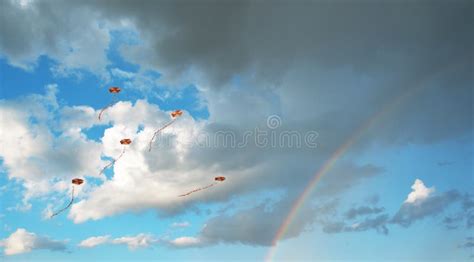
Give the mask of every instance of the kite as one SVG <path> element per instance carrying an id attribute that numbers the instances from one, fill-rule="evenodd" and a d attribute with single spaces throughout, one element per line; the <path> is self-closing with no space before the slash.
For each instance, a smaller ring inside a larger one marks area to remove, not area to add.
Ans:
<path id="1" fill-rule="evenodd" d="M 125 152 L 126 147 L 124 146 L 129 145 L 132 143 L 132 140 L 127 138 L 120 140 L 120 144 L 124 145 L 121 153 L 116 159 L 114 159 L 101 170 L 99 174 L 100 175 L 107 169 L 113 165 L 122 157 Z"/>
<path id="2" fill-rule="evenodd" d="M 116 87 L 111 87 L 108 89 L 109 93 L 111 93 L 113 95 L 112 102 L 101 110 L 98 116 L 99 122 L 101 119 L 101 117 L 104 111 L 108 108 L 115 104 L 117 101 L 117 94 L 120 93 L 121 89 L 122 88 Z"/>
<path id="3" fill-rule="evenodd" d="M 217 184 L 217 182 L 221 182 L 225 180 L 226 178 L 222 176 L 218 176 L 213 179 L 216 181 L 218 181 L 204 187 L 196 189 L 181 195 L 178 196 L 181 197 L 187 196 L 193 193 L 210 188 Z"/>
<path id="4" fill-rule="evenodd" d="M 71 180 L 72 186 L 72 188 L 71 199 L 67 206 L 54 213 L 49 217 L 51 218 L 61 213 L 66 210 L 71 206 L 74 201 L 74 189 L 75 189 L 74 185 L 78 185 L 77 186 L 81 185 L 84 181 L 84 180 L 79 178 L 75 178 Z"/>
<path id="5" fill-rule="evenodd" d="M 149 143 L 149 149 L 148 151 L 150 152 L 152 148 L 152 145 L 157 135 L 163 130 L 168 127 L 176 121 L 178 117 L 182 116 L 183 112 L 182 110 L 176 110 L 170 113 L 172 120 L 167 123 L 163 126 L 154 132 L 153 136 Z"/>

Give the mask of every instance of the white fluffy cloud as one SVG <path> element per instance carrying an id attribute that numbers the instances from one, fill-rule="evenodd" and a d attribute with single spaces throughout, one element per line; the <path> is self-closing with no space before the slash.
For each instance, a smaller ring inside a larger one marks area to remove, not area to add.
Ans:
<path id="1" fill-rule="evenodd" d="M 100 245 L 107 244 L 122 245 L 126 245 L 129 249 L 134 250 L 141 248 L 148 248 L 160 241 L 151 234 L 140 233 L 135 236 L 127 236 L 115 238 L 111 239 L 109 235 L 103 236 L 98 236 L 90 237 L 82 241 L 78 245 L 79 247 L 88 248 L 92 248 Z"/>
<path id="2" fill-rule="evenodd" d="M 3 128 L 0 132 L 0 143 L 4 146 L 0 147 L 0 156 L 3 160 L 3 165 L 7 170 L 9 179 L 19 179 L 26 190 L 23 204 L 27 205 L 28 199 L 34 196 L 46 195 L 52 191 L 66 192 L 70 187 L 63 182 L 75 177 L 98 176 L 97 169 L 105 163 L 100 158 L 102 145 L 87 138 L 80 130 L 89 126 L 86 113 L 78 120 L 74 120 L 70 117 L 64 117 L 64 123 L 60 121 L 59 126 L 64 128 L 55 129 L 54 116 L 59 115 L 73 115 L 71 110 L 77 109 L 59 108 L 56 101 L 56 95 L 57 89 L 55 85 L 48 85 L 46 95 L 32 95 L 15 100 L 0 100 L 0 114 L 2 121 L 9 128 Z M 85 107 L 79 107 L 80 110 L 93 115 L 93 109 Z M 59 136 L 54 135 L 53 131 L 61 131 Z"/>
<path id="3" fill-rule="evenodd" d="M 84 240 L 80 242 L 78 246 L 86 248 L 90 248 L 107 243 L 111 237 L 108 235 L 104 236 L 101 236 L 91 237 Z"/>
<path id="4" fill-rule="evenodd" d="M 5 255 L 13 255 L 31 252 L 32 250 L 39 249 L 46 249 L 54 251 L 62 251 L 66 250 L 65 242 L 60 241 L 52 240 L 46 237 L 37 236 L 35 233 L 29 232 L 25 229 L 19 228 L 8 237 L 0 241 L 0 245 L 4 248 Z"/>
<path id="5" fill-rule="evenodd" d="M 111 241 L 112 244 L 122 244 L 127 245 L 129 249 L 134 250 L 140 248 L 147 248 L 154 244 L 160 241 L 151 235 L 142 233 L 135 236 L 128 236 L 124 237 L 116 238 Z"/>
<path id="6" fill-rule="evenodd" d="M 189 247 L 198 246 L 204 243 L 198 238 L 194 237 L 183 236 L 185 237 L 179 237 L 168 242 L 173 246 L 178 247 Z"/>
<path id="7" fill-rule="evenodd" d="M 429 188 L 425 186 L 422 180 L 418 179 L 416 179 L 414 183 L 411 188 L 412 188 L 412 192 L 410 192 L 405 201 L 405 203 L 413 204 L 419 202 L 420 202 L 428 198 L 431 194 L 435 192 L 435 188 L 433 187 Z"/>

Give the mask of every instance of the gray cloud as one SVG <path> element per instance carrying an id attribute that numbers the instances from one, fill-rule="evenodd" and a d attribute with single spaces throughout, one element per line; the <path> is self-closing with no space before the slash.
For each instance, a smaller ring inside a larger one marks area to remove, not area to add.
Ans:
<path id="1" fill-rule="evenodd" d="M 374 218 L 366 218 L 361 222 L 348 225 L 341 221 L 339 222 L 323 222 L 322 227 L 323 232 L 329 233 L 357 232 L 366 231 L 374 228 L 378 232 L 387 235 L 389 231 L 387 227 L 387 224 L 389 217 L 386 213 L 378 216 Z"/>
<path id="2" fill-rule="evenodd" d="M 448 161 L 444 160 L 446 161 L 439 161 L 438 160 L 437 165 L 441 167 L 453 165 L 455 162 L 453 161 Z"/>
<path id="3" fill-rule="evenodd" d="M 445 216 L 442 221 L 447 229 L 456 229 L 464 226 L 465 228 L 469 229 L 474 227 L 474 197 L 470 194 L 464 194 L 460 200 L 461 202 L 461 210 L 453 215 Z"/>
<path id="4" fill-rule="evenodd" d="M 442 212 L 449 206 L 460 200 L 460 193 L 454 190 L 438 195 L 434 196 L 428 198 L 422 202 L 418 203 L 404 203 L 399 210 L 393 217 L 391 220 L 392 223 L 398 224 L 404 227 L 408 227 L 414 222 L 429 216 L 434 216 Z"/>
<path id="5" fill-rule="evenodd" d="M 272 240 L 292 206 L 291 198 L 285 198 L 283 200 L 273 205 L 266 203 L 261 204 L 251 208 L 239 210 L 232 214 L 221 214 L 207 221 L 205 226 L 200 233 L 198 238 L 202 240 L 202 243 L 209 244 L 215 244 L 220 242 L 229 243 L 239 243 L 251 245 L 261 245 L 268 246 L 272 244 Z M 295 237 L 304 231 L 311 230 L 312 225 L 318 217 L 330 216 L 335 210 L 337 203 L 332 201 L 320 205 L 303 208 L 302 210 L 288 228 L 284 237 L 285 239 Z"/>
<path id="6" fill-rule="evenodd" d="M 85 69 L 99 75 L 104 74 L 108 62 L 105 51 L 108 46 L 110 39 L 108 31 L 100 24 L 98 13 L 91 8 L 84 6 L 72 7 L 72 12 L 68 7 L 68 3 L 53 1 L 25 1 L 25 5 L 20 4 L 21 1 L 0 1 L 0 21 L 1 25 L 0 32 L 3 37 L 0 40 L 0 53 L 12 64 L 23 68 L 32 69 L 41 55 L 46 55 L 58 62 L 53 71 L 58 74 L 68 74 L 75 70 Z"/>
<path id="7" fill-rule="evenodd" d="M 411 226 L 415 222 L 430 217 L 435 217 L 441 214 L 452 205 L 457 205 L 456 214 L 452 216 L 445 216 L 441 222 L 445 225 L 447 229 L 456 229 L 462 226 L 461 222 L 465 221 L 465 228 L 468 229 L 472 227 L 474 212 L 470 211 L 471 206 L 472 196 L 468 194 L 463 195 L 454 189 L 437 195 L 427 195 L 426 198 L 420 199 L 413 202 L 404 202 L 396 213 L 392 216 L 385 214 L 376 215 L 386 210 L 382 207 L 361 206 L 356 208 L 351 208 L 345 212 L 343 218 L 338 218 L 338 214 L 334 214 L 330 219 L 320 219 L 317 221 L 321 224 L 323 232 L 328 233 L 336 233 L 365 231 L 373 229 L 382 234 L 388 234 L 389 230 L 387 226 L 395 224 L 405 227 Z M 358 219 L 358 217 L 363 217 L 363 220 Z"/>
<path id="8" fill-rule="evenodd" d="M 469 41 L 473 39 L 469 32 L 470 24 L 469 1 L 450 3 L 442 2 L 430 3 L 419 1 L 409 6 L 399 3 L 361 3 L 297 2 L 291 5 L 285 2 L 246 1 L 219 3 L 212 1 L 204 1 L 197 3 L 143 2 L 117 1 L 111 6 L 105 1 L 93 1 L 92 4 L 110 18 L 132 18 L 140 29 L 150 48 L 146 57 L 141 55 L 138 50 L 129 51 L 136 57 L 157 67 L 177 74 L 192 67 L 205 68 L 206 75 L 215 83 L 221 83 L 230 79 L 233 75 L 253 69 L 260 78 L 269 79 L 273 82 L 278 75 L 282 75 L 298 60 L 314 60 L 329 66 L 350 65 L 361 71 L 377 69 L 378 65 L 385 64 L 395 58 L 385 54 L 405 52 L 414 56 L 414 62 L 423 64 L 433 62 L 432 53 L 436 52 L 439 58 L 445 58 L 457 54 L 466 54 L 470 50 Z"/>
<path id="9" fill-rule="evenodd" d="M 65 4 L 49 1 L 34 2 L 27 10 L 4 1 L 5 36 L 4 51 L 7 58 L 30 52 L 27 43 L 42 43 L 24 28 L 33 28 L 23 21 L 16 21 L 15 12 L 30 12 L 34 14 L 46 14 L 33 20 L 43 32 L 45 46 L 57 46 L 75 36 L 84 38 L 82 33 L 71 29 L 78 25 L 86 31 L 90 22 L 102 19 L 114 25 L 123 20 L 129 21 L 138 32 L 144 45 L 124 46 L 122 52 L 128 59 L 162 72 L 165 79 L 182 78 L 183 72 L 198 71 L 189 81 L 197 84 L 206 100 L 213 120 L 237 122 L 241 119 L 254 125 L 258 116 L 279 111 L 300 126 L 312 122 L 311 129 L 320 128 L 327 145 L 345 139 L 365 120 L 395 97 L 408 92 L 418 85 L 428 85 L 430 90 L 417 94 L 394 112 L 388 113 L 382 127 L 377 127 L 369 137 L 372 141 L 430 143 L 450 137 L 469 134 L 472 127 L 471 97 L 473 37 L 469 30 L 474 26 L 470 11 L 471 1 L 435 2 L 416 1 L 409 6 L 393 2 L 388 3 L 298 2 L 290 4 L 284 2 L 248 1 L 221 3 L 210 1 L 195 3 L 176 3 L 165 1 L 123 1 L 85 1 Z M 59 15 L 66 11 L 74 17 L 84 17 L 84 21 L 62 22 Z M 238 77 L 244 87 L 240 90 L 232 89 L 229 80 Z M 256 115 L 250 117 L 243 108 L 250 108 Z M 332 119 L 339 119 L 337 126 Z M 306 112 L 301 116 L 297 116 L 299 112 Z"/>
<path id="10" fill-rule="evenodd" d="M 382 207 L 375 207 L 363 206 L 359 206 L 361 207 L 353 208 L 349 209 L 345 214 L 345 217 L 348 219 L 353 219 L 357 217 L 358 216 L 362 215 L 377 214 L 383 212 L 385 209 Z"/>
<path id="11" fill-rule="evenodd" d="M 474 246 L 474 237 L 466 237 L 465 242 L 461 245 L 458 247 L 463 248 L 473 248 Z"/>
<path id="12" fill-rule="evenodd" d="M 145 1 L 141 3 L 122 1 L 109 4 L 94 1 L 92 5 L 110 19 L 129 18 L 137 25 L 144 40 L 143 46 L 124 46 L 122 52 L 128 59 L 163 72 L 165 79 L 184 79 L 189 72 L 197 72 L 187 80 L 196 83 L 206 99 L 213 120 L 255 124 L 260 114 L 282 112 L 284 119 L 291 119 L 297 127 L 308 125 L 318 128 L 326 144 L 332 145 L 338 141 L 343 141 L 368 118 L 388 104 L 393 98 L 408 93 L 419 85 L 430 86 L 426 90 L 407 98 L 403 105 L 393 112 L 387 112 L 382 125 L 370 132 L 370 140 L 392 143 L 430 143 L 450 137 L 469 134 L 472 124 L 470 85 L 472 84 L 472 55 L 473 37 L 469 30 L 473 25 L 469 8 L 471 3 L 467 1 L 428 3 L 420 0 L 408 6 L 401 3 L 336 3 L 316 2 L 278 3 L 246 1 L 227 3 L 206 2 L 181 4 Z M 231 79 L 240 78 L 242 89 L 232 89 Z M 247 114 L 248 107 L 256 114 Z"/>

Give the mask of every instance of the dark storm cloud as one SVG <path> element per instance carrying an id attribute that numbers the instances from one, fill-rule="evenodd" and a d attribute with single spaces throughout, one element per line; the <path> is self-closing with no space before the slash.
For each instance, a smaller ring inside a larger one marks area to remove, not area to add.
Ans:
<path id="1" fill-rule="evenodd" d="M 375 127 L 367 138 L 372 141 L 429 143 L 466 134 L 472 129 L 472 59 L 473 37 L 470 30 L 473 26 L 471 1 L 437 2 L 415 1 L 408 4 L 393 2 L 340 2 L 306 1 L 293 2 L 241 1 L 222 2 L 210 1 L 188 2 L 152 1 L 86 1 L 68 4 L 49 1 L 33 2 L 28 8 L 40 14 L 35 20 L 42 37 L 37 37 L 21 28 L 32 28 L 32 24 L 17 18 L 24 16 L 19 6 L 4 2 L 2 17 L 5 21 L 3 51 L 8 58 L 29 52 L 28 44 L 53 47 L 70 40 L 73 25 L 85 27 L 87 21 L 117 23 L 122 19 L 129 19 L 139 32 L 143 45 L 123 47 L 123 55 L 143 66 L 149 65 L 164 73 L 164 77 L 175 78 L 192 68 L 200 72 L 200 77 L 189 80 L 210 89 L 222 91 L 215 94 L 206 93 L 212 118 L 224 122 L 239 123 L 253 126 L 267 115 L 281 110 L 285 121 L 292 122 L 292 127 L 318 130 L 324 142 L 320 149 L 332 152 L 372 115 L 383 108 L 391 99 L 412 89 L 423 79 L 431 79 L 429 92 L 420 94 L 384 117 L 382 125 Z M 228 89 L 229 79 L 240 76 L 249 87 L 238 91 Z M 73 14 L 84 19 L 69 23 L 60 21 L 63 13 Z M 259 94 L 255 89 L 262 90 L 276 97 L 276 107 L 268 105 L 268 96 Z M 243 108 L 250 108 L 256 113 L 251 116 Z M 301 117 L 297 112 L 306 112 Z"/>
<path id="2" fill-rule="evenodd" d="M 275 77 L 284 74 L 295 61 L 308 60 L 330 66 L 350 65 L 361 71 L 378 69 L 384 62 L 393 61 L 382 54 L 404 53 L 415 58 L 413 66 L 441 61 L 455 57 L 465 57 L 472 48 L 469 44 L 472 40 L 472 36 L 469 32 L 472 25 L 470 9 L 472 3 L 468 1 L 444 2 L 413 1 L 409 4 L 394 2 L 337 2 L 315 1 L 278 2 L 260 1 L 229 1 L 225 2 L 209 1 L 188 2 L 152 1 L 126 1 L 117 1 L 90 1 L 88 5 L 100 10 L 110 19 L 125 17 L 134 19 L 144 38 L 149 41 L 151 49 L 147 50 L 149 61 L 159 68 L 163 66 L 173 72 L 180 72 L 192 66 L 203 68 L 213 82 L 220 83 L 229 79 L 237 73 L 255 69 L 259 77 L 275 81 Z"/>
<path id="3" fill-rule="evenodd" d="M 472 73 L 473 36 L 470 31 L 474 25 L 471 14 L 472 2 L 467 1 L 445 2 L 414 1 L 409 4 L 394 2 L 324 2 L 320 1 L 288 2 L 247 1 L 217 2 L 212 1 L 190 2 L 117 1 L 112 5 L 108 2 L 93 1 L 89 5 L 109 19 L 129 18 L 134 22 L 144 41 L 143 46 L 124 46 L 122 50 L 125 57 L 142 65 L 147 65 L 164 73 L 164 78 L 172 81 L 193 70 L 198 72 L 190 81 L 218 92 L 214 94 L 206 92 L 211 118 L 223 121 L 255 124 L 258 119 L 241 108 L 252 108 L 258 117 L 281 111 L 286 121 L 293 121 L 295 127 L 308 126 L 319 131 L 329 151 L 348 138 L 362 123 L 389 104 L 395 97 L 402 96 L 421 85 L 430 86 L 421 92 L 414 92 L 395 110 L 384 115 L 379 126 L 374 127 L 364 142 L 382 141 L 388 143 L 431 143 L 449 138 L 469 135 L 472 128 Z M 237 76 L 242 79 L 244 88 L 237 91 L 229 89 L 229 80 Z M 254 90 L 262 90 L 277 97 L 278 107 L 267 106 L 269 98 Z"/>

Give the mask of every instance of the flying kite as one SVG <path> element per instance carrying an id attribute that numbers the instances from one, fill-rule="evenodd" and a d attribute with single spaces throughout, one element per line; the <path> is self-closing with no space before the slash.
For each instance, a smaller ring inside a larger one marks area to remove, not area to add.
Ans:
<path id="1" fill-rule="evenodd" d="M 117 101 L 117 94 L 120 93 L 121 89 L 122 88 L 116 87 L 111 87 L 107 90 L 112 94 L 112 102 L 101 110 L 98 116 L 99 122 L 101 119 L 101 117 L 104 111 L 108 108 L 115 104 Z"/>
<path id="2" fill-rule="evenodd" d="M 127 138 L 123 138 L 125 139 L 120 140 L 120 144 L 124 145 L 121 153 L 116 159 L 114 159 L 101 170 L 99 174 L 100 175 L 107 169 L 112 166 L 124 155 L 126 148 L 126 146 L 131 144 L 132 142 L 132 140 Z"/>
<path id="3" fill-rule="evenodd" d="M 155 132 L 152 138 L 149 143 L 149 149 L 148 151 L 150 152 L 152 148 L 152 145 L 157 135 L 163 130 L 168 127 L 176 121 L 178 117 L 182 116 L 183 112 L 182 110 L 176 110 L 170 113 L 172 120 L 167 123 L 163 126 L 157 130 Z"/>
<path id="4" fill-rule="evenodd" d="M 61 213 L 66 210 L 71 206 L 74 201 L 74 189 L 75 189 L 74 185 L 78 185 L 77 186 L 81 185 L 84 181 L 84 180 L 79 178 L 75 178 L 71 180 L 72 186 L 72 188 L 71 199 L 67 206 L 63 208 L 52 214 L 50 218 L 51 218 Z"/>
<path id="5" fill-rule="evenodd" d="M 218 176 L 213 179 L 216 181 L 218 181 L 203 187 L 196 189 L 193 190 L 187 193 L 178 196 L 181 197 L 187 196 L 189 195 L 196 192 L 207 189 L 214 186 L 215 185 L 217 185 L 217 182 L 221 182 L 225 180 L 226 178 L 222 176 Z"/>

